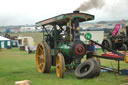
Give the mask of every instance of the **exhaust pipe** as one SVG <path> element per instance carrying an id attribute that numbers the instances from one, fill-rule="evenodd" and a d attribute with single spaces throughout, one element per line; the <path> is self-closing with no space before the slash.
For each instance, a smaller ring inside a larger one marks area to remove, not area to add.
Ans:
<path id="1" fill-rule="evenodd" d="M 81 13 L 77 10 L 76 10 L 74 11 L 72 12 L 74 13 Z"/>
<path id="2" fill-rule="evenodd" d="M 75 28 L 74 33 L 74 41 L 79 40 L 80 40 L 80 37 L 79 30 L 76 29 L 79 28 L 79 19 L 77 18 L 75 18 L 74 21 Z M 79 11 L 75 10 L 77 11 L 73 11 L 73 13 L 79 13 Z"/>

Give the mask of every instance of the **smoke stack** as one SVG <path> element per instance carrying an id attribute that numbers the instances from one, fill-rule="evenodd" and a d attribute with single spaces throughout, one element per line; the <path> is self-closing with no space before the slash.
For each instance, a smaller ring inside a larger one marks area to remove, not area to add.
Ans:
<path id="1" fill-rule="evenodd" d="M 78 12 L 80 11 L 77 10 L 73 11 L 73 13 L 80 13 Z"/>

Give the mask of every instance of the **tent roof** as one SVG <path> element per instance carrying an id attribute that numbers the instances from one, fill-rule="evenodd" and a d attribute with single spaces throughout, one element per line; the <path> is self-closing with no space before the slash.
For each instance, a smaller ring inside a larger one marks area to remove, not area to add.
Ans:
<path id="1" fill-rule="evenodd" d="M 11 40 L 2 36 L 0 36 L 0 40 Z"/>

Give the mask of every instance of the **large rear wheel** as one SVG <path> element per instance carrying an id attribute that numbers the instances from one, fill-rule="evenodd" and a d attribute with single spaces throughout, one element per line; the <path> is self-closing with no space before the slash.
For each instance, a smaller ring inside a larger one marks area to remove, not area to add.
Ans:
<path id="1" fill-rule="evenodd" d="M 65 67 L 65 63 L 64 56 L 60 53 L 59 52 L 56 58 L 56 73 L 58 78 L 63 78 L 64 77 Z"/>
<path id="2" fill-rule="evenodd" d="M 51 60 L 50 49 L 48 45 L 46 44 L 48 43 L 42 43 L 38 44 L 36 51 L 36 63 L 38 71 L 38 72 L 49 73 L 50 72 L 51 64 Z"/>

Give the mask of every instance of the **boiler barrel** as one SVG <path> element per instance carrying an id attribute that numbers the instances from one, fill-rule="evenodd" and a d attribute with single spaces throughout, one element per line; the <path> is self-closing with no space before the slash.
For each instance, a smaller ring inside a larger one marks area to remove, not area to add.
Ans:
<path id="1" fill-rule="evenodd" d="M 67 44 L 63 44 L 57 47 L 57 49 L 59 49 L 61 53 L 65 56 L 71 56 L 70 50 L 70 46 L 67 45 Z"/>

